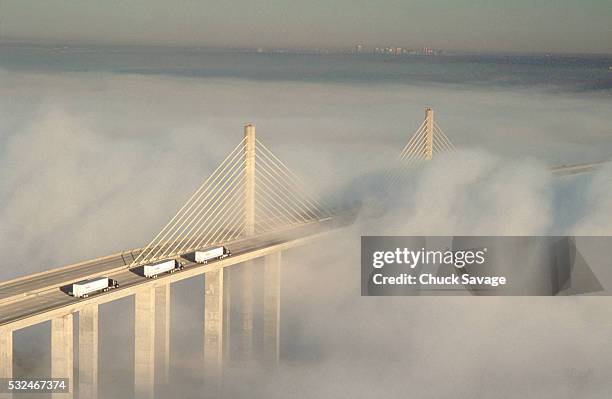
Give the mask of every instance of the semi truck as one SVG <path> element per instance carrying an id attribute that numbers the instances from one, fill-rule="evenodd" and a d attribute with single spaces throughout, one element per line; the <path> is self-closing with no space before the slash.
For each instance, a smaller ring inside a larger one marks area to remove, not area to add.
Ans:
<path id="1" fill-rule="evenodd" d="M 89 295 L 101 292 L 105 292 L 111 289 L 116 288 L 120 285 L 118 283 L 116 280 L 106 277 L 100 277 L 77 282 L 72 284 L 72 291 L 69 293 L 73 296 L 77 298 L 87 298 Z"/>
<path id="2" fill-rule="evenodd" d="M 143 266 L 143 272 L 144 276 L 148 278 L 157 278 L 159 274 L 164 273 L 173 273 L 178 270 L 184 269 L 182 263 L 174 259 L 163 261 L 156 263 Z"/>
<path id="3" fill-rule="evenodd" d="M 195 251 L 195 261 L 198 263 L 206 264 L 208 261 L 216 259 L 219 260 L 231 256 L 231 251 L 224 246 L 220 246 L 222 247 L 217 247 L 209 249 L 203 250 L 199 250 Z"/>

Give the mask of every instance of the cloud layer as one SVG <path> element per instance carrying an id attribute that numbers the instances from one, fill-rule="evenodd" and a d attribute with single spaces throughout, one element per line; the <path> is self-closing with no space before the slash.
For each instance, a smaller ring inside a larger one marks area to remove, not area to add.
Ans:
<path id="1" fill-rule="evenodd" d="M 232 397 L 373 397 L 538 397 L 542 398 L 603 397 L 608 393 L 612 354 L 606 344 L 612 330 L 608 318 L 608 298 L 360 298 L 358 246 L 360 234 L 542 234 L 553 233 L 610 234 L 612 224 L 610 202 L 612 169 L 604 169 L 588 176 L 552 178 L 546 170 L 549 165 L 594 160 L 612 152 L 609 140 L 609 99 L 551 95 L 530 91 L 487 91 L 462 87 L 374 86 L 193 79 L 103 74 L 30 74 L 0 71 L 0 252 L 5 256 L 0 276 L 4 279 L 145 244 L 241 137 L 243 123 L 255 122 L 260 138 L 315 189 L 338 201 L 362 200 L 362 216 L 354 226 L 336 234 L 329 252 L 310 247 L 288 253 L 283 267 L 283 368 L 271 376 L 237 369 L 247 383 L 228 387 Z M 422 120 L 422 107 L 434 104 L 439 124 L 461 150 L 413 170 L 381 213 L 376 187 L 382 170 Z M 197 281 L 183 295 L 173 294 L 178 319 L 194 321 L 202 303 Z M 184 337 L 198 335 L 192 322 L 173 330 Z M 198 357 L 183 356 L 179 363 L 197 365 Z M 129 319 L 129 302 L 120 313 Z M 178 353 L 195 353 L 191 344 Z M 382 213 L 374 224 L 368 215 Z M 114 334 L 108 341 L 122 340 Z"/>

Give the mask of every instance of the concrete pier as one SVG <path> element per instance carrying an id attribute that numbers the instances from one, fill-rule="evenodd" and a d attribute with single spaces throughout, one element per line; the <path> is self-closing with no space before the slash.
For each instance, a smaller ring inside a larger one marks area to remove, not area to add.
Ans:
<path id="1" fill-rule="evenodd" d="M 0 327 L 0 378 L 9 378 L 13 377 L 13 330 L 9 328 L 4 327 Z M 0 394 L 0 398 L 5 399 L 10 399 L 14 396 L 9 393 Z"/>
<path id="2" fill-rule="evenodd" d="M 254 261 L 247 261 L 241 267 L 242 281 L 240 295 L 240 311 L 241 317 L 239 354 L 238 359 L 241 361 L 251 361 L 253 358 L 253 321 L 254 317 L 253 313 L 254 303 L 253 305 L 254 279 L 253 275 L 255 266 Z"/>
<path id="3" fill-rule="evenodd" d="M 156 367 L 155 374 L 157 383 L 166 384 L 169 382 L 170 359 L 170 285 L 166 284 L 155 288 L 155 338 L 156 360 L 155 358 Z"/>
<path id="4" fill-rule="evenodd" d="M 88 304 L 79 310 L 79 367 L 78 371 L 79 375 L 79 399 L 96 399 L 98 395 L 98 358 L 99 354 L 98 341 L 99 320 L 98 315 L 98 304 Z"/>
<path id="5" fill-rule="evenodd" d="M 223 313 L 223 295 L 224 291 L 223 286 L 223 269 L 218 269 L 205 273 L 205 280 L 204 339 L 204 363 L 205 383 L 207 388 L 206 392 L 217 392 L 220 387 L 221 381 L 223 362 L 223 322 L 224 318 Z"/>
<path id="6" fill-rule="evenodd" d="M 231 268 L 224 268 L 223 271 L 224 274 L 223 279 L 223 356 L 224 362 L 228 362 L 230 360 L 232 347 L 231 346 L 231 291 L 232 287 L 231 278 Z"/>
<path id="7" fill-rule="evenodd" d="M 0 327 L 0 378 L 11 378 L 13 375 L 13 333 L 12 329 L 8 328 Z"/>
<path id="8" fill-rule="evenodd" d="M 135 359 L 134 394 L 137 399 L 150 399 L 154 398 L 155 378 L 155 309 L 155 294 L 156 292 L 154 287 L 147 287 L 136 292 L 135 297 Z"/>
<path id="9" fill-rule="evenodd" d="M 279 356 L 280 328 L 280 294 L 281 272 L 281 252 L 277 252 L 266 256 L 264 259 L 264 296 L 263 300 L 264 314 L 264 321 L 263 325 L 264 331 L 263 343 L 264 359 L 264 366 L 271 368 L 278 366 Z"/>
<path id="10" fill-rule="evenodd" d="M 68 378 L 70 386 L 70 393 L 53 393 L 52 398 L 72 398 L 74 393 L 73 362 L 73 314 L 69 314 L 59 317 L 53 318 L 51 322 L 51 378 Z"/>

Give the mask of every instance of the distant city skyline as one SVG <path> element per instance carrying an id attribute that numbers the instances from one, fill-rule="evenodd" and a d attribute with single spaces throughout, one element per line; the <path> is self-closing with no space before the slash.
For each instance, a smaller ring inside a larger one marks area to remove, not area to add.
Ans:
<path id="1" fill-rule="evenodd" d="M 169 2 L 157 0 L 125 2 L 115 0 L 80 2 L 64 0 L 0 0 L 0 41 L 23 41 L 120 45 L 142 45 L 195 46 L 225 48 L 311 48 L 356 50 L 356 45 L 362 45 L 362 53 L 378 47 L 398 47 L 410 49 L 432 48 L 453 51 L 568 53 L 612 53 L 612 2 L 605 0 L 538 2 L 527 0 L 481 2 L 465 0 L 344 0 L 305 2 L 294 0 L 272 0 L 256 2 L 249 0 L 233 0 L 214 2 L 210 0 Z"/>

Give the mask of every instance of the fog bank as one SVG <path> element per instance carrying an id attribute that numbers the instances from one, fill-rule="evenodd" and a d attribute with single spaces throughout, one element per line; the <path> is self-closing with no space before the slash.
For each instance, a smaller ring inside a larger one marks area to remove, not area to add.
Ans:
<path id="1" fill-rule="evenodd" d="M 609 126 L 610 99 L 569 95 L 557 97 L 532 90 L 505 91 L 436 86 L 372 86 L 179 78 L 102 74 L 40 74 L 0 71 L 0 251 L 5 257 L 0 275 L 3 279 L 146 244 L 242 137 L 242 124 L 255 122 L 259 138 L 317 191 L 338 202 L 360 200 L 363 211 L 355 225 L 335 234 L 324 252 L 312 246 L 287 252 L 283 263 L 282 366 L 273 376 L 236 369 L 242 382 L 228 387 L 228 397 L 417 397 L 604 398 L 610 390 L 612 353 L 606 344 L 612 334 L 608 298 L 363 298 L 359 296 L 359 236 L 363 234 L 611 234 L 612 171 L 609 167 L 585 176 L 554 178 L 546 171 L 549 165 L 596 160 L 612 153 Z M 399 151 L 422 120 L 424 106 L 434 106 L 438 123 L 460 150 L 454 155 L 441 157 L 413 171 L 381 212 L 376 183 L 378 174 Z M 202 295 L 194 282 L 188 295 L 173 294 L 178 319 L 190 321 L 181 333 L 194 330 L 193 315 L 198 312 Z M 172 361 L 185 365 L 197 365 L 198 358 L 185 355 Z M 130 341 L 112 333 L 105 342 Z M 377 212 L 382 215 L 375 224 L 368 216 Z M 185 392 L 197 392 L 197 387 L 187 386 Z"/>

